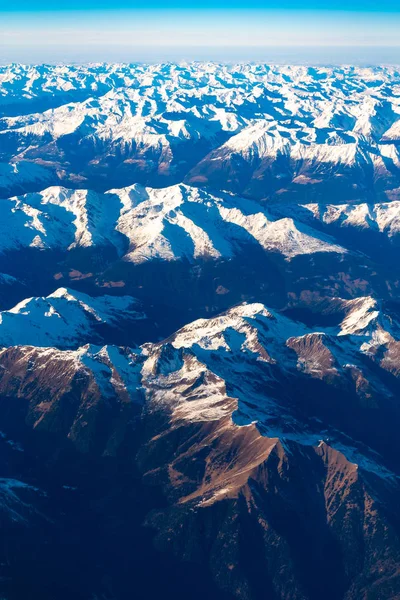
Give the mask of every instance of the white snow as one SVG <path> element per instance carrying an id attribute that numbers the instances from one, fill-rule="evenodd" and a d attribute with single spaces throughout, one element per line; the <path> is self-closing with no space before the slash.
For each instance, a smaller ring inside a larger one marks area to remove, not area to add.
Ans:
<path id="1" fill-rule="evenodd" d="M 140 311 L 136 300 L 128 296 L 115 297 L 106 295 L 97 298 L 93 298 L 85 294 L 63 288 L 59 288 L 52 294 L 46 297 L 27 298 L 9 310 L 0 312 L 0 346 L 20 345 L 53 346 L 64 348 L 78 346 L 87 339 L 101 339 L 96 331 L 96 324 L 106 324 L 117 327 L 122 320 L 129 320 L 133 321 L 145 318 L 144 314 Z"/>

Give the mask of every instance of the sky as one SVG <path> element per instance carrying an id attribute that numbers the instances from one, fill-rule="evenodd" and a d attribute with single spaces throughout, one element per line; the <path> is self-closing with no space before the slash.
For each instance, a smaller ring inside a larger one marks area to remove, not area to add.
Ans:
<path id="1" fill-rule="evenodd" d="M 108 61 L 215 60 L 237 61 L 258 60 L 269 62 L 315 63 L 400 64 L 400 0 L 195 0 L 190 3 L 179 0 L 48 0 L 0 0 L 0 63 L 17 62 L 67 62 Z"/>

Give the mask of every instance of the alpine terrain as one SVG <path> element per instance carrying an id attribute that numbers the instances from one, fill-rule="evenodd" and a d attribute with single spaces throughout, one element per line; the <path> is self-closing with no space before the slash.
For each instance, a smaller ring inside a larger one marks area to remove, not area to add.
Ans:
<path id="1" fill-rule="evenodd" d="M 0 67 L 0 524 L 0 596 L 2 600 L 158 600 L 400 600 L 400 69 L 392 68 L 270 66 L 263 64 L 169 63 L 165 64 L 13 65 Z"/>

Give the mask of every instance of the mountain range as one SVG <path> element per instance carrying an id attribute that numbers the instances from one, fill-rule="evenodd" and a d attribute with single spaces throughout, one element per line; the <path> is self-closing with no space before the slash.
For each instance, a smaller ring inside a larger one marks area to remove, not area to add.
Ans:
<path id="1" fill-rule="evenodd" d="M 0 67 L 0 508 L 3 535 L 0 547 L 0 596 L 7 600 L 116 600 L 169 597 L 179 600 L 400 600 L 400 302 L 400 70 L 396 68 L 316 67 L 279 67 L 257 64 L 184 63 L 152 65 L 12 65 Z"/>

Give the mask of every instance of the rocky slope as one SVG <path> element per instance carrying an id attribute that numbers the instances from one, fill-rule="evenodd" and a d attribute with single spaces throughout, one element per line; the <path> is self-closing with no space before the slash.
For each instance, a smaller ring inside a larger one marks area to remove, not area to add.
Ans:
<path id="1" fill-rule="evenodd" d="M 215 586 L 235 598 L 291 597 L 296 598 L 359 598 L 373 590 L 377 597 L 392 597 L 398 587 L 397 565 L 400 551 L 397 512 L 399 493 L 398 431 L 400 415 L 396 399 L 398 391 L 398 327 L 394 319 L 382 313 L 376 301 L 367 297 L 351 301 L 335 300 L 320 313 L 331 312 L 330 326 L 311 328 L 259 305 L 241 305 L 218 317 L 189 324 L 162 343 L 146 344 L 136 350 L 89 346 L 73 351 L 28 347 L 7 348 L 0 353 L 0 410 L 7 427 L 3 439 L 12 444 L 12 454 L 24 454 L 28 448 L 51 460 L 42 474 L 34 467 L 29 476 L 43 493 L 92 496 L 76 467 L 71 468 L 72 457 L 78 452 L 84 468 L 86 461 L 111 465 L 127 459 L 134 478 L 126 481 L 127 490 L 142 499 L 142 521 L 129 524 L 132 537 L 143 522 L 155 533 L 154 544 L 159 552 L 200 567 Z M 103 502 L 112 513 L 119 496 Z M 105 528 L 104 519 L 97 515 L 96 527 Z M 47 480 L 53 470 L 58 473 L 57 482 Z M 21 464 L 21 458 L 12 458 L 9 465 Z M 104 498 L 108 491 L 101 487 L 98 493 Z M 112 568 L 109 577 L 114 578 L 119 569 Z M 97 474 L 92 475 L 94 487 L 98 485 Z"/>

